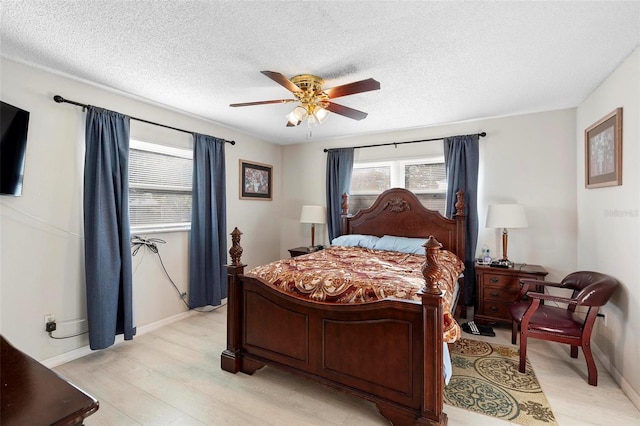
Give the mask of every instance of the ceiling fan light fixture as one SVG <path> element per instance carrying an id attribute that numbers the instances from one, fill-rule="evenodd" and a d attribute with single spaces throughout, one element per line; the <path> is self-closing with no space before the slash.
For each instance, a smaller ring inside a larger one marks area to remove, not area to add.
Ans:
<path id="1" fill-rule="evenodd" d="M 306 109 L 301 106 L 298 106 L 286 116 L 290 124 L 291 124 L 295 126 L 299 125 L 302 121 L 306 119 L 308 115 Z"/>
<path id="2" fill-rule="evenodd" d="M 290 113 L 286 115 L 288 122 L 291 126 L 296 126 L 301 122 L 295 117 L 294 112 L 295 111 L 291 111 Z"/>
<path id="3" fill-rule="evenodd" d="M 320 107 L 318 107 L 314 110 L 313 115 L 319 124 L 320 124 L 324 123 L 327 119 L 329 115 L 329 111 L 324 108 Z"/>
<path id="4" fill-rule="evenodd" d="M 307 110 L 303 107 L 301 106 L 297 106 L 293 111 L 294 116 L 300 121 L 304 121 L 308 116 Z"/>

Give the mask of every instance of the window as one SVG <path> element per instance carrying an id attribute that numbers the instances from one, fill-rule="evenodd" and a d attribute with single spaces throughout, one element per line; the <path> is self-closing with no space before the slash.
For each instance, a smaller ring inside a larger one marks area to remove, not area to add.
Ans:
<path id="1" fill-rule="evenodd" d="M 193 155 L 191 150 L 169 147 L 162 145 L 131 140 L 130 145 L 129 170 L 129 203 L 131 231 L 136 232 L 189 230 L 191 219 L 192 191 Z"/>
<path id="2" fill-rule="evenodd" d="M 371 206 L 379 194 L 388 189 L 396 187 L 404 188 L 413 192 L 425 207 L 439 212 L 444 215 L 446 199 L 446 174 L 443 157 L 426 158 L 354 164 L 350 190 L 349 207 L 349 213 L 354 214 L 361 210 Z"/>

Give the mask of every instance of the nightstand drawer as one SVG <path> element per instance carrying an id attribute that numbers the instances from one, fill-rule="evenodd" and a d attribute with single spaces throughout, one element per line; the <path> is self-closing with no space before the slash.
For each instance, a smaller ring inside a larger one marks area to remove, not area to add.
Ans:
<path id="1" fill-rule="evenodd" d="M 505 303 L 498 301 L 493 301 L 485 300 L 480 302 L 481 305 L 480 310 L 495 319 L 500 319 L 511 322 L 511 317 L 509 311 L 509 307 L 512 303 Z"/>
<path id="2" fill-rule="evenodd" d="M 513 301 L 518 293 L 518 289 L 511 287 L 499 287 L 487 286 L 482 288 L 482 293 L 478 296 L 481 300 L 488 301 L 495 301 L 506 302 Z"/>
<path id="3" fill-rule="evenodd" d="M 488 273 L 483 273 L 482 280 L 485 286 L 490 286 L 496 288 L 504 288 L 502 289 L 514 288 L 518 285 L 518 281 L 517 277 L 510 275 L 504 275 Z"/>

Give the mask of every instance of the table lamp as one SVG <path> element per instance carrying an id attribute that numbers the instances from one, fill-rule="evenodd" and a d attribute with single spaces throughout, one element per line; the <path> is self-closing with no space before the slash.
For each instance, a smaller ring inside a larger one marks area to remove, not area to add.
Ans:
<path id="1" fill-rule="evenodd" d="M 501 204 L 497 205 L 489 205 L 487 215 L 486 228 L 503 228 L 502 239 L 502 248 L 503 254 L 502 259 L 496 262 L 494 266 L 513 267 L 513 263 L 508 258 L 507 250 L 508 242 L 508 228 L 524 228 L 528 226 L 527 219 L 525 213 L 524 206 L 517 204 Z"/>
<path id="2" fill-rule="evenodd" d="M 322 224 L 326 223 L 326 211 L 325 207 L 321 206 L 306 205 L 302 207 L 300 219 L 300 223 L 311 223 L 311 244 L 310 248 L 315 248 L 315 243 L 314 239 L 315 237 L 315 224 Z"/>

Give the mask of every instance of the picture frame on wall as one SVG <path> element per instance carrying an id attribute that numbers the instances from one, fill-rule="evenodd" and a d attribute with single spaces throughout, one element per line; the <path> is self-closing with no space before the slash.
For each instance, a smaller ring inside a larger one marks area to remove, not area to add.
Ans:
<path id="1" fill-rule="evenodd" d="M 240 191 L 239 198 L 245 200 L 264 200 L 268 201 L 272 200 L 272 165 L 246 161 L 241 159 L 240 162 L 240 183 L 239 187 Z"/>
<path id="2" fill-rule="evenodd" d="M 586 188 L 595 188 L 622 185 L 622 108 L 618 108 L 595 123 L 585 130 L 585 184 Z"/>

